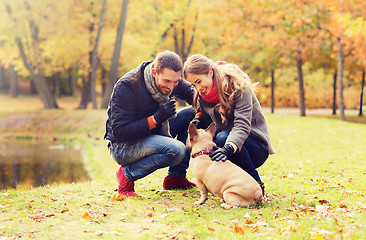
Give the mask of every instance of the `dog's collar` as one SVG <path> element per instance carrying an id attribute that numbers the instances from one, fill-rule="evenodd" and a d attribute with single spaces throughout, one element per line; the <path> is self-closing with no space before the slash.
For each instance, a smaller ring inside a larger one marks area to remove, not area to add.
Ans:
<path id="1" fill-rule="evenodd" d="M 192 154 L 192 158 L 195 158 L 204 154 L 209 154 L 215 151 L 213 150 L 215 149 L 209 148 L 205 149 L 204 149 L 194 154 Z"/>

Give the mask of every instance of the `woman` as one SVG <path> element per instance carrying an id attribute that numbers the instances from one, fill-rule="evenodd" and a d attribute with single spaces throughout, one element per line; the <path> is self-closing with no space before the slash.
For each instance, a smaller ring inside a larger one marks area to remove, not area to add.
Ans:
<path id="1" fill-rule="evenodd" d="M 227 64 L 224 62 L 218 62 L 214 63 L 211 59 L 199 54 L 195 54 L 188 58 L 184 65 L 183 72 L 184 79 L 192 84 L 197 91 L 194 99 L 194 103 L 197 114 L 192 123 L 199 127 L 204 127 L 214 120 L 218 129 L 214 140 L 219 148 L 210 154 L 211 159 L 217 161 L 224 161 L 229 159 L 250 174 L 260 185 L 264 195 L 264 185 L 256 169 L 264 163 L 270 154 L 274 154 L 274 149 L 271 143 L 268 127 L 260 105 L 254 93 L 256 85 L 252 83 L 247 74 L 240 70 L 238 66 L 234 64 Z"/>

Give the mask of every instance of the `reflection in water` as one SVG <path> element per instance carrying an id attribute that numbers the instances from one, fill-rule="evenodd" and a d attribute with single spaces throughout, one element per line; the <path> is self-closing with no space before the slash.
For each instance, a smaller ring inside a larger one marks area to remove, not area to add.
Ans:
<path id="1" fill-rule="evenodd" d="M 23 189 L 40 186 L 55 182 L 61 182 L 68 183 L 80 181 L 86 181 L 90 179 L 83 165 L 81 151 L 64 145 L 52 145 L 52 143 L 42 141 L 16 140 L 6 141 L 2 140 L 0 143 L 0 189 L 16 188 Z"/>

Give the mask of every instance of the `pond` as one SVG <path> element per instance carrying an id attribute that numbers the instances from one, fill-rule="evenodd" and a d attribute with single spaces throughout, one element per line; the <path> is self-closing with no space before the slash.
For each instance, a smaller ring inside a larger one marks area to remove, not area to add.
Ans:
<path id="1" fill-rule="evenodd" d="M 71 143 L 66 145 L 62 143 L 33 140 L 0 140 L 0 189 L 7 189 L 11 188 L 18 189 L 28 189 L 32 187 L 36 187 L 46 185 L 52 183 L 69 183 L 81 181 L 86 181 L 90 180 L 82 161 L 82 153 L 81 149 L 74 148 Z"/>

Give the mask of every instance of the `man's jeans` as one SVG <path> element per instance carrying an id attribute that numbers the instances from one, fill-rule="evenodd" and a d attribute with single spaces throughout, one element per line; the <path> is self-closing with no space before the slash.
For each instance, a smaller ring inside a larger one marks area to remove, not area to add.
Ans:
<path id="1" fill-rule="evenodd" d="M 256 181 L 260 182 L 261 180 L 257 171 L 256 168 L 260 167 L 266 160 L 268 157 L 268 151 L 260 144 L 258 140 L 250 136 L 249 135 L 244 143 L 240 152 L 236 152 L 230 159 L 233 163 L 237 165 L 243 169 L 253 177 Z M 230 131 L 222 131 L 217 134 L 214 140 L 218 147 L 222 147 L 225 143 Z"/>
<path id="2" fill-rule="evenodd" d="M 194 111 L 192 107 L 187 107 L 178 112 L 177 117 L 169 120 L 170 132 L 173 138 L 171 138 L 159 135 L 152 135 L 134 142 L 121 143 L 115 142 L 110 147 L 110 152 L 113 158 L 118 164 L 122 165 L 125 176 L 131 181 L 135 181 L 148 175 L 158 169 L 168 167 L 168 174 L 179 177 L 185 177 L 189 163 L 190 155 L 185 146 L 189 122 L 194 118 Z"/>

